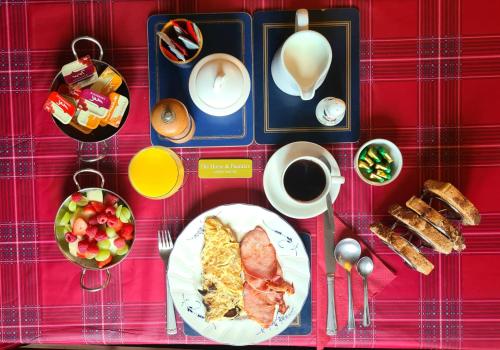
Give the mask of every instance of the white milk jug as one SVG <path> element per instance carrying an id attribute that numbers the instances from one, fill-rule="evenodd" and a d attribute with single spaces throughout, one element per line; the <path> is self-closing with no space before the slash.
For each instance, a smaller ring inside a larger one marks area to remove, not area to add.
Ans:
<path id="1" fill-rule="evenodd" d="M 273 58 L 271 66 L 271 71 L 273 79 L 278 88 L 289 95 L 300 96 L 302 100 L 311 100 L 314 96 L 315 90 L 321 86 L 327 74 L 331 64 L 332 58 L 332 50 L 329 42 L 323 35 L 315 31 L 308 29 L 309 21 L 307 9 L 300 9 L 296 11 L 295 28 L 295 33 L 288 38 L 277 51 Z"/>

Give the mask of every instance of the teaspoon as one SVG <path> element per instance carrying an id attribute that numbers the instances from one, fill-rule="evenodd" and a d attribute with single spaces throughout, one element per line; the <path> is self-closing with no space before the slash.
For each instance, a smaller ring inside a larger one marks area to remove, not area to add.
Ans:
<path id="1" fill-rule="evenodd" d="M 370 315 L 368 301 L 368 286 L 367 277 L 372 273 L 374 266 L 372 259 L 368 256 L 364 256 L 358 261 L 357 265 L 357 269 L 359 273 L 363 279 L 364 295 L 364 301 L 363 324 L 364 327 L 368 327 L 370 324 Z"/>

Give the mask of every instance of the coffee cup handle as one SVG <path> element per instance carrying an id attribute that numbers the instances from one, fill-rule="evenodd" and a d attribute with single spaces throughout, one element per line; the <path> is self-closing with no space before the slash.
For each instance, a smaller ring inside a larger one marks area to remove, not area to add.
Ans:
<path id="1" fill-rule="evenodd" d="M 309 21 L 308 14 L 308 10 L 306 9 L 299 9 L 296 11 L 295 24 L 295 32 L 306 30 L 308 30 Z"/>
<path id="2" fill-rule="evenodd" d="M 334 184 L 344 184 L 345 182 L 345 178 L 342 176 L 332 175 L 331 178 L 331 183 Z"/>

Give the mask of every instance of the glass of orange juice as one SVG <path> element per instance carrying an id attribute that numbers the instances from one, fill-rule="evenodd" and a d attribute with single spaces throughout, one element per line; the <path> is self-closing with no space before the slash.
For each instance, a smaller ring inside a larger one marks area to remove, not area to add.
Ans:
<path id="1" fill-rule="evenodd" d="M 170 197 L 178 191 L 184 182 L 184 167 L 181 160 L 177 154 L 168 148 L 160 146 L 152 146 L 143 149 L 136 154 L 129 163 L 128 173 L 131 184 L 138 193 L 147 198 L 154 199 L 164 199 Z"/>

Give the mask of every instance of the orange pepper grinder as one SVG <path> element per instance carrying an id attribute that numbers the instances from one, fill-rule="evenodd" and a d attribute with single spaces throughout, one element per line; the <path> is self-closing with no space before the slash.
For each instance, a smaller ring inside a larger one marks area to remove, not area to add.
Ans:
<path id="1" fill-rule="evenodd" d="M 178 100 L 170 98 L 159 100 L 159 102 L 154 106 L 151 115 L 151 123 L 156 132 L 170 141 L 176 143 L 185 143 L 193 138 L 195 130 L 195 123 L 184 104 Z"/>

